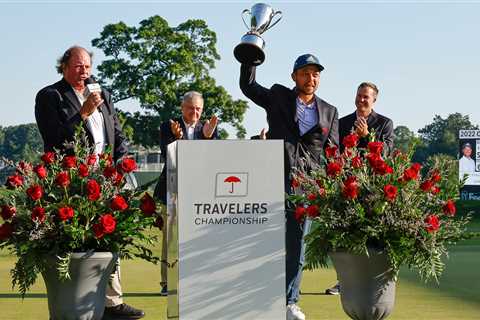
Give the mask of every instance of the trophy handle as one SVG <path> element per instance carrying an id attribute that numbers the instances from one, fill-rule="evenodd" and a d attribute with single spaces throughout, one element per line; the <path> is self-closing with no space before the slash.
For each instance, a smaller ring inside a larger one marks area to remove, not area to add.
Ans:
<path id="1" fill-rule="evenodd" d="M 251 29 L 251 25 L 250 27 L 246 22 L 244 18 L 245 17 L 245 13 L 247 13 L 247 11 L 251 18 L 251 13 L 249 9 L 244 9 L 242 12 L 241 16 L 244 23 L 248 30 L 249 30 Z"/>
<path id="2" fill-rule="evenodd" d="M 276 11 L 272 16 L 272 21 L 273 19 L 276 15 L 279 15 L 277 20 L 275 22 L 268 26 L 268 28 L 264 30 L 266 31 L 268 30 L 278 23 L 282 18 L 282 12 L 280 11 Z"/>

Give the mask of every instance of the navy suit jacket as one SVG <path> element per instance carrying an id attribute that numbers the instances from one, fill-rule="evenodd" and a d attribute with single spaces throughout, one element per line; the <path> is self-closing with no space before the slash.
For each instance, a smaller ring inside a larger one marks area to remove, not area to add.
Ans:
<path id="1" fill-rule="evenodd" d="M 384 143 L 384 149 L 383 153 L 386 155 L 390 154 L 393 150 L 393 141 L 394 137 L 393 130 L 393 121 L 387 117 L 377 113 L 373 109 L 368 118 L 367 123 L 370 132 L 373 129 L 375 132 L 375 140 L 380 141 Z M 349 134 L 354 130 L 354 123 L 357 119 L 356 112 L 353 113 L 341 118 L 339 121 L 340 133 L 340 141 L 343 141 L 343 138 Z M 359 139 L 358 148 L 366 148 L 368 144 L 368 136 Z M 342 152 L 343 150 L 343 144 L 342 146 Z"/>
<path id="2" fill-rule="evenodd" d="M 79 124 L 82 124 L 89 140 L 93 145 L 93 137 L 80 115 L 81 106 L 75 93 L 70 85 L 64 78 L 56 83 L 42 89 L 37 93 L 35 107 L 35 115 L 37 124 L 44 143 L 44 152 L 51 151 L 55 148 L 70 154 L 72 151 L 65 148 L 64 143 L 73 141 L 75 129 Z M 116 161 L 128 152 L 127 140 L 123 133 L 109 93 L 102 89 L 102 97 L 105 101 L 98 109 L 103 114 L 106 137 L 106 144 L 111 145 L 113 152 L 113 156 Z"/>
<path id="3" fill-rule="evenodd" d="M 338 145 L 338 113 L 336 108 L 323 100 L 316 96 L 315 97 L 318 110 L 319 120 L 318 124 L 301 136 L 296 117 L 296 99 L 298 95 L 295 89 L 291 89 L 275 83 L 270 89 L 268 89 L 258 84 L 255 79 L 256 67 L 252 66 L 242 65 L 240 75 L 240 87 L 243 93 L 255 103 L 265 109 L 267 114 L 267 121 L 269 126 L 268 139 L 280 139 L 284 140 L 285 162 L 285 187 L 287 192 L 288 190 L 291 168 L 298 165 L 299 157 L 303 157 L 308 156 L 312 157 L 314 162 L 320 164 L 320 159 L 324 152 L 324 148 L 330 144 Z"/>

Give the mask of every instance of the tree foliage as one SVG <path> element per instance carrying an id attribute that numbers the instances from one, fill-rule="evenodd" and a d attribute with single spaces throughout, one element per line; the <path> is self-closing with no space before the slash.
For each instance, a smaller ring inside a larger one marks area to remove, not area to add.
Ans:
<path id="1" fill-rule="evenodd" d="M 189 20 L 174 27 L 169 26 L 167 21 L 159 16 L 153 16 L 140 22 L 138 27 L 129 26 L 122 22 L 106 25 L 98 38 L 92 40 L 92 45 L 102 50 L 107 58 L 98 67 L 101 82 L 112 94 L 115 103 L 129 98 L 137 100 L 145 112 L 132 114 L 126 113 L 128 123 L 135 131 L 135 142 L 147 145 L 158 144 L 158 129 L 160 122 L 180 116 L 180 97 L 189 90 L 200 91 L 205 97 L 204 116 L 206 119 L 215 113 L 221 122 L 231 124 L 237 131 L 237 136 L 242 137 L 246 134 L 242 122 L 247 107 L 246 101 L 232 99 L 223 87 L 217 86 L 214 79 L 208 73 L 215 65 L 215 61 L 220 58 L 216 49 L 216 35 L 203 20 Z"/>
<path id="2" fill-rule="evenodd" d="M 408 127 L 404 126 L 397 126 L 394 130 L 394 146 L 404 152 L 408 152 L 410 146 L 414 143 L 418 142 L 418 138 L 415 135 Z"/>
<path id="3" fill-rule="evenodd" d="M 29 162 L 34 160 L 43 150 L 43 141 L 41 137 L 36 124 L 30 123 L 31 124 L 26 124 L 4 127 L 0 127 L 0 155 L 11 160 L 16 161 L 24 160 Z"/>
<path id="4" fill-rule="evenodd" d="M 479 129 L 478 125 L 472 124 L 468 115 L 463 115 L 459 113 L 455 113 L 448 115 L 445 119 L 438 115 L 435 115 L 432 123 L 427 125 L 418 131 L 422 144 L 417 150 L 416 156 L 416 160 L 422 161 L 426 160 L 429 156 L 436 154 L 444 154 L 456 157 L 458 152 L 458 134 L 460 129 Z"/>

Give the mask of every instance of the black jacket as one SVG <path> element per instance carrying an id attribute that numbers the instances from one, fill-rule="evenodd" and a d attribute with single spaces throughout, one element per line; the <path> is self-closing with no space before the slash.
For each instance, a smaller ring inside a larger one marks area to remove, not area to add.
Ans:
<path id="1" fill-rule="evenodd" d="M 67 152 L 70 150 L 65 150 L 64 143 L 73 141 L 76 126 L 82 123 L 89 140 L 93 145 L 93 137 L 80 115 L 81 106 L 73 89 L 64 79 L 55 83 L 40 90 L 37 94 L 35 102 L 35 114 L 36 120 L 39 130 L 44 142 L 44 152 L 53 151 L 54 148 Z M 106 144 L 111 145 L 113 152 L 113 156 L 116 161 L 128 152 L 127 141 L 123 133 L 116 114 L 110 94 L 106 91 L 102 89 L 102 96 L 104 103 L 99 107 L 99 111 L 103 114 L 106 136 Z"/>
<path id="2" fill-rule="evenodd" d="M 375 132 L 375 140 L 378 141 L 384 142 L 384 149 L 383 153 L 386 155 L 390 154 L 393 150 L 393 141 L 394 137 L 393 130 L 393 124 L 392 120 L 372 110 L 372 111 L 368 118 L 367 123 L 370 132 L 373 129 Z M 344 137 L 351 133 L 352 130 L 354 130 L 354 123 L 357 117 L 355 111 L 353 113 L 341 118 L 339 121 L 340 135 L 340 142 L 342 142 Z M 366 148 L 368 143 L 368 136 L 366 137 L 360 138 L 358 145 L 359 148 Z M 342 152 L 343 150 L 343 144 L 342 146 Z"/>
<path id="3" fill-rule="evenodd" d="M 297 93 L 295 89 L 291 89 L 275 83 L 270 89 L 265 88 L 257 83 L 256 84 L 255 77 L 256 67 L 252 66 L 242 65 L 240 76 L 240 87 L 243 93 L 255 103 L 265 109 L 267 114 L 267 120 L 269 127 L 269 139 L 280 139 L 284 140 L 285 159 L 285 173 L 286 187 L 287 189 L 291 168 L 297 165 L 298 157 L 304 157 L 307 152 L 318 164 L 324 151 L 324 148 L 330 144 L 338 145 L 338 113 L 336 108 L 323 100 L 316 96 L 315 97 L 318 110 L 319 120 L 318 124 L 303 135 L 300 135 L 298 124 L 296 117 L 296 103 Z"/>

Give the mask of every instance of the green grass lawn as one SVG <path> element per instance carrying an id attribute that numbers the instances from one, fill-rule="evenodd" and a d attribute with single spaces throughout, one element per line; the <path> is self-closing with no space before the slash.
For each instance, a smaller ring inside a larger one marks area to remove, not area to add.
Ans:
<path id="1" fill-rule="evenodd" d="M 397 284 L 396 303 L 393 313 L 388 319 L 397 320 L 402 319 L 427 320 L 480 319 L 480 281 L 478 276 L 480 268 L 480 239 L 472 239 L 463 242 L 452 248 L 445 271 L 440 280 L 440 284 L 432 283 L 424 284 L 412 271 L 402 270 Z M 160 276 L 159 267 L 142 261 L 133 261 L 122 261 L 122 279 L 125 302 L 144 310 L 147 315 L 146 319 L 159 320 L 166 319 L 167 298 L 159 296 L 160 286 L 159 287 Z M 17 291 L 12 291 L 9 271 L 16 259 L 3 252 L 0 256 L 0 320 L 43 320 L 48 319 L 48 313 L 46 297 L 43 281 L 40 279 L 23 301 Z M 328 268 L 304 273 L 300 305 L 307 315 L 307 320 L 338 319 L 347 319 L 342 310 L 339 296 L 330 296 L 324 295 L 324 290 L 334 284 L 336 280 L 336 274 L 332 268 Z M 469 227 L 469 231 L 480 232 L 480 219 L 476 218 Z M 160 254 L 160 246 L 156 245 L 155 250 L 156 254 Z"/>

